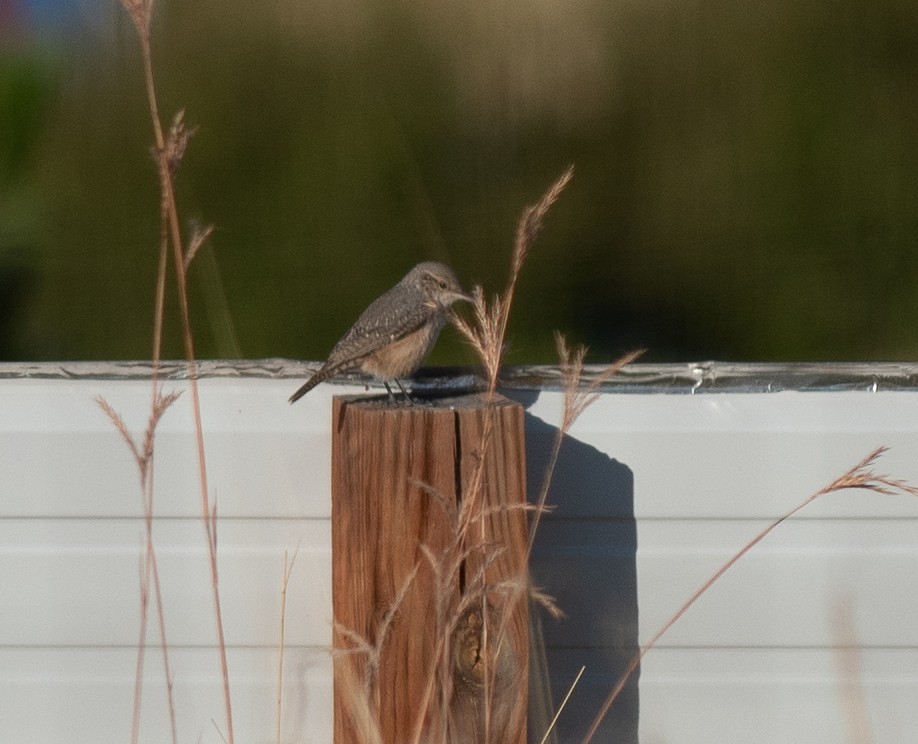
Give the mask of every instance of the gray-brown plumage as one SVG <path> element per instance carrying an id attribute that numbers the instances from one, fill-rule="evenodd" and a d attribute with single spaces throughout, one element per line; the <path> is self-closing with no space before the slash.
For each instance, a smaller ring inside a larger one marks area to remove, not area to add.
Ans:
<path id="1" fill-rule="evenodd" d="M 455 301 L 472 299 L 464 293 L 454 272 L 443 263 L 425 262 L 416 266 L 395 286 L 372 303 L 338 342 L 321 368 L 289 398 L 292 404 L 318 384 L 337 374 L 357 369 L 383 380 L 391 396 L 388 380 L 395 380 L 401 389 L 399 379 L 411 376 L 420 366 L 428 355 L 447 320 L 447 311 Z"/>

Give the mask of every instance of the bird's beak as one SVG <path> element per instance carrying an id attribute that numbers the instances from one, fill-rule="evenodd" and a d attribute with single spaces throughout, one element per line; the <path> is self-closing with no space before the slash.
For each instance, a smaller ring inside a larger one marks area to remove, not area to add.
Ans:
<path id="1" fill-rule="evenodd" d="M 450 304 L 460 301 L 464 301 L 474 303 L 474 298 L 469 294 L 460 291 L 450 293 L 449 298 Z"/>

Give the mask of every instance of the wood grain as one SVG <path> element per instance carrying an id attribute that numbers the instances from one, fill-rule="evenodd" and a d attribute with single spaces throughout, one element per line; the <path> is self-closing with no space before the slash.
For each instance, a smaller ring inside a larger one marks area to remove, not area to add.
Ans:
<path id="1" fill-rule="evenodd" d="M 386 405 L 375 399 L 338 397 L 333 406 L 332 494 L 333 601 L 335 620 L 335 744 L 367 741 L 374 729 L 385 744 L 410 742 L 421 723 L 424 741 L 525 742 L 528 606 L 524 591 L 508 591 L 508 586 L 525 587 L 526 513 L 519 507 L 525 503 L 525 473 L 522 407 L 500 397 L 489 406 L 483 396 L 465 396 L 421 405 Z M 378 650 L 378 663 L 370 662 L 368 654 L 352 651 L 360 638 Z M 459 525 L 460 514 L 470 515 L 464 528 Z"/>

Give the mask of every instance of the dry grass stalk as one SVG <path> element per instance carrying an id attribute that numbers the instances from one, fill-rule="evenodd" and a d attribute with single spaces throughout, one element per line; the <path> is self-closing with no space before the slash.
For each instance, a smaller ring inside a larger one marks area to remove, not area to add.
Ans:
<path id="1" fill-rule="evenodd" d="M 139 571 L 140 599 L 140 612 L 139 633 L 137 645 L 137 657 L 135 663 L 135 676 L 132 712 L 131 739 L 132 744 L 136 744 L 139 737 L 140 715 L 142 702 L 143 680 L 143 674 L 146 650 L 146 643 L 149 615 L 150 582 L 151 576 L 151 545 L 147 542 L 145 551 L 141 553 Z M 171 697 L 171 684 L 168 689 L 170 709 L 175 710 Z M 177 731 L 173 726 L 173 744 L 177 744 Z M 168 652 L 163 641 L 165 658 L 168 658 Z M 170 674 L 166 672 L 167 682 Z"/>
<path id="2" fill-rule="evenodd" d="M 586 348 L 580 345 L 570 350 L 563 335 L 556 333 L 556 346 L 561 367 L 564 396 L 561 425 L 556 432 L 536 502 L 531 508 L 533 516 L 531 520 L 525 565 L 528 565 L 541 517 L 548 510 L 547 503 L 548 492 L 564 438 L 577 420 L 589 407 L 598 400 L 600 387 L 627 365 L 637 359 L 644 351 L 638 350 L 628 353 L 607 367 L 585 387 L 581 385 Z M 527 599 L 540 605 L 556 618 L 563 614 L 551 598 L 532 584 L 527 574 L 517 584 L 508 601 L 508 607 L 513 608 Z M 496 634 L 501 643 L 506 636 L 506 621 L 510 616 L 509 612 L 504 614 L 504 619 Z M 545 735 L 550 733 L 552 723 Z"/>
<path id="3" fill-rule="evenodd" d="M 283 683 L 286 621 L 286 607 L 287 591 L 291 574 L 299 551 L 299 544 L 290 560 L 287 550 L 284 553 L 283 570 L 281 588 L 279 644 L 276 702 L 276 740 L 277 744 L 281 743 L 282 721 Z"/>
<path id="4" fill-rule="evenodd" d="M 482 289 L 476 285 L 472 292 L 475 317 L 475 323 L 471 324 L 453 313 L 453 319 L 458 329 L 469 342 L 483 363 L 489 392 L 493 394 L 496 389 L 505 349 L 506 330 L 517 283 L 524 263 L 543 226 L 545 217 L 573 177 L 573 165 L 556 180 L 536 203 L 525 208 L 518 223 L 513 248 L 510 273 L 503 293 L 494 297 L 489 305 Z"/>
<path id="5" fill-rule="evenodd" d="M 632 352 L 611 365 L 585 388 L 581 390 L 581 377 L 586 349 L 579 347 L 571 353 L 562 337 L 557 336 L 564 381 L 565 400 L 561 426 L 556 436 L 537 503 L 523 507 L 533 513 L 526 559 L 522 575 L 491 585 L 485 584 L 485 572 L 481 570 L 469 580 L 453 616 L 461 616 L 477 603 L 482 603 L 482 652 L 484 656 L 500 660 L 507 652 L 509 624 L 520 603 L 530 601 L 540 604 L 555 618 L 563 614 L 551 597 L 532 585 L 526 567 L 540 516 L 547 510 L 546 503 L 548 488 L 564 436 L 577 419 L 598 397 L 598 388 L 642 352 Z M 476 293 L 476 319 L 488 325 L 465 335 L 477 338 L 473 343 L 486 365 L 496 360 L 499 369 L 502 346 L 499 337 L 501 325 L 497 317 L 509 308 L 500 297 L 489 307 L 484 303 L 480 289 Z M 474 525 L 482 523 L 495 509 L 480 507 L 476 489 L 481 489 L 482 461 L 470 486 L 471 497 L 465 493 L 456 529 L 456 543 L 453 549 L 452 570 L 470 556 L 461 548 L 468 542 Z M 532 238 L 537 232 L 532 223 L 536 217 L 540 225 L 546 204 L 552 203 L 568 178 L 562 178 L 559 187 L 553 187 L 538 205 L 525 210 L 517 235 Z M 497 708 L 495 677 L 499 668 L 496 664 L 486 668 L 483 680 L 486 718 L 485 739 L 489 741 L 491 712 Z M 479 546 L 486 551 L 481 564 L 485 567 L 499 555 L 500 546 Z M 503 596 L 499 612 L 486 612 L 487 598 L 496 594 Z M 519 238 L 516 245 L 527 247 L 514 255 L 525 256 L 530 242 Z M 491 384 L 496 384 L 498 374 L 493 370 L 488 374 Z M 491 428 L 485 425 L 483 438 L 491 435 Z M 513 271 L 518 274 L 522 264 L 518 262 Z M 512 286 L 503 296 L 512 298 Z M 442 636 L 448 638 L 455 627 Z M 500 506 L 501 511 L 514 507 Z"/>
<path id="6" fill-rule="evenodd" d="M 573 177 L 573 165 L 556 180 L 536 203 L 525 208 L 518 222 L 513 248 L 510 273 L 503 294 L 495 296 L 489 305 L 480 286 L 475 286 L 472 292 L 475 321 L 471 323 L 453 313 L 452 319 L 457 328 L 477 353 L 483 365 L 487 382 L 487 393 L 489 397 L 495 396 L 504 355 L 506 332 L 517 283 L 524 263 L 543 225 L 546 215 Z M 459 521 L 461 525 L 467 525 L 472 515 L 476 515 L 480 522 L 477 499 L 481 491 L 480 479 L 484 471 L 483 463 L 479 463 L 463 502 Z M 493 416 L 487 416 L 485 422 L 480 452 L 486 451 L 493 425 Z"/>
<path id="7" fill-rule="evenodd" d="M 336 664 L 335 669 L 336 678 L 335 683 L 336 689 L 343 690 L 340 698 L 345 705 L 348 719 L 353 725 L 356 736 L 356 740 L 365 744 L 384 744 L 380 730 L 376 709 L 371 703 L 370 699 L 364 692 L 364 686 L 362 682 L 361 669 L 355 658 L 351 656 L 350 663 L 342 663 Z"/>
<path id="8" fill-rule="evenodd" d="M 831 632 L 834 644 L 840 684 L 840 702 L 847 723 L 848 739 L 851 744 L 871 744 L 872 738 L 865 694 L 862 682 L 862 660 L 854 620 L 854 609 L 850 597 L 843 597 L 836 602 L 831 612 Z"/>
<path id="9" fill-rule="evenodd" d="M 481 359 L 484 368 L 489 399 L 495 396 L 505 350 L 506 332 L 517 283 L 526 259 L 542 228 L 546 215 L 571 180 L 573 173 L 572 166 L 562 174 L 536 203 L 525 208 L 520 218 L 515 235 L 509 276 L 503 293 L 494 297 L 489 305 L 482 289 L 477 286 L 473 289 L 474 324 L 454 315 L 454 322 Z M 485 658 L 500 659 L 504 652 L 508 625 L 519 603 L 518 597 L 526 594 L 526 589 L 504 600 L 496 635 L 488 625 L 493 614 L 488 609 L 489 587 L 473 583 L 466 585 L 464 593 L 481 604 L 482 630 L 482 653 Z M 484 463 L 482 459 L 476 468 L 461 501 L 458 522 L 459 546 L 471 542 L 473 528 L 476 524 L 479 544 L 484 540 L 488 514 L 481 504 Z M 491 717 L 497 666 L 493 665 L 487 669 L 483 679 L 485 727 L 484 736 L 488 741 L 492 732 Z M 493 415 L 486 415 L 478 452 L 487 452 L 493 429 Z M 461 549 L 456 549 L 454 558 L 462 562 L 467 558 Z M 523 584 L 529 586 L 527 577 Z"/>
<path id="10" fill-rule="evenodd" d="M 154 138 L 154 156 L 158 168 L 161 196 L 161 234 L 156 291 L 153 348 L 153 387 L 154 409 L 158 388 L 158 380 L 164 312 L 165 280 L 170 246 L 174 264 L 184 346 L 190 387 L 198 466 L 202 520 L 207 539 L 219 657 L 222 675 L 227 739 L 230 744 L 234 742 L 231 699 L 217 567 L 216 504 L 210 503 L 196 364 L 187 289 L 187 272 L 189 264 L 206 238 L 192 239 L 192 250 L 184 251 L 173 179 L 195 130 L 185 127 L 183 111 L 175 115 L 167 137 L 163 132 L 157 99 L 151 47 L 151 22 L 154 0 L 121 0 L 136 30 L 141 49 L 145 88 Z"/>
<path id="11" fill-rule="evenodd" d="M 624 355 L 601 371 L 585 388 L 581 384 L 587 347 L 579 345 L 570 350 L 563 334 L 555 333 L 556 346 L 562 377 L 562 385 L 564 397 L 561 424 L 556 433 L 541 484 L 530 532 L 529 550 L 531 551 L 541 516 L 545 512 L 548 492 L 563 440 L 579 417 L 594 403 L 598 400 L 600 388 L 627 365 L 634 362 L 643 354 L 645 350 L 634 350 Z"/>
<path id="12" fill-rule="evenodd" d="M 457 317 L 456 325 L 479 356 L 484 366 L 489 395 L 495 395 L 504 353 L 507 324 L 517 282 L 524 263 L 549 211 L 571 179 L 574 169 L 568 169 L 548 190 L 539 201 L 524 210 L 518 223 L 511 263 L 510 275 L 504 292 L 488 303 L 480 286 L 473 290 L 474 324 Z M 564 436 L 576 420 L 598 398 L 598 388 L 627 364 L 635 360 L 642 352 L 633 352 L 614 363 L 583 391 L 580 384 L 585 349 L 568 350 L 563 338 L 558 336 L 558 348 L 564 375 L 565 402 L 562 422 L 548 463 L 537 503 L 529 507 L 534 513 L 530 528 L 529 553 L 541 514 L 545 512 L 548 487 Z M 508 635 L 508 622 L 521 601 L 536 601 L 557 617 L 561 614 L 551 598 L 532 586 L 527 572 L 515 579 L 503 582 L 497 587 L 484 586 L 478 576 L 466 587 L 459 608 L 477 601 L 487 604 L 487 596 L 496 590 L 504 594 L 505 598 L 492 629 L 488 628 L 490 613 L 483 611 L 483 648 L 487 656 L 488 645 L 492 646 L 492 657 L 501 658 Z M 480 462 L 469 489 L 470 493 L 464 494 L 457 527 L 459 546 L 465 543 L 474 524 L 482 524 L 488 510 L 478 504 L 483 468 Z M 495 669 L 491 667 L 484 676 L 486 714 L 491 710 Z M 493 431 L 485 422 L 481 452 L 486 451 L 486 441 Z M 465 559 L 461 551 L 457 550 L 456 558 Z M 486 719 L 485 740 L 490 736 Z"/>
<path id="13" fill-rule="evenodd" d="M 581 666 L 579 671 L 564 697 L 558 709 L 552 719 L 539 744 L 546 744 L 547 741 L 563 710 L 574 691 L 585 670 L 585 666 Z"/>
<path id="14" fill-rule="evenodd" d="M 179 392 L 162 393 L 158 386 L 154 386 L 151 412 L 143 438 L 140 443 L 134 438 L 120 414 L 101 396 L 96 397 L 96 402 L 117 429 L 134 457 L 138 470 L 144 507 L 145 543 L 141 559 L 140 581 L 141 611 L 137 661 L 135 667 L 135 684 L 132 719 L 131 742 L 137 742 L 139 735 L 140 712 L 142 697 L 142 686 L 149 612 L 150 584 L 152 583 L 155 600 L 167 690 L 167 700 L 173 744 L 177 744 L 177 731 L 173 690 L 173 678 L 170 665 L 161 587 L 153 538 L 154 491 L 153 484 L 153 466 L 155 434 L 158 423 L 166 411 L 179 396 Z"/>
<path id="15" fill-rule="evenodd" d="M 504 353 L 507 324 L 517 282 L 524 263 L 549 211 L 571 179 L 574 170 L 570 167 L 547 191 L 540 200 L 523 211 L 516 231 L 509 278 L 504 292 L 488 303 L 480 286 L 473 289 L 474 325 L 457 318 L 456 325 L 478 354 L 484 366 L 489 395 L 495 394 Z M 531 509 L 534 515 L 531 521 L 526 566 L 541 514 L 545 512 L 548 488 L 564 436 L 576 420 L 598 397 L 598 388 L 627 364 L 635 360 L 642 352 L 632 352 L 614 363 L 582 391 L 580 383 L 586 349 L 581 346 L 571 352 L 560 334 L 557 341 L 563 374 L 565 396 L 562 421 L 551 452 L 537 502 Z M 531 584 L 526 568 L 525 573 L 514 580 L 503 582 L 500 589 L 507 595 L 493 630 L 489 633 L 486 618 L 483 636 L 485 646 L 492 643 L 496 659 L 500 657 L 508 636 L 508 622 L 521 602 L 536 601 L 556 617 L 561 614 L 552 599 Z M 482 519 L 485 511 L 478 506 L 476 497 L 483 469 L 480 465 L 470 488 L 472 497 L 464 496 L 463 505 L 468 504 L 467 511 L 460 512 L 459 533 L 466 536 L 474 523 Z M 468 595 L 486 597 L 495 587 L 472 586 Z M 489 685 L 494 683 L 492 668 L 485 677 L 486 710 L 491 702 Z M 486 424 L 482 439 L 490 437 L 491 429 Z"/>
<path id="16" fill-rule="evenodd" d="M 907 483 L 876 472 L 872 469 L 880 456 L 887 451 L 887 447 L 879 447 L 854 466 L 830 483 L 807 497 L 801 502 L 771 523 L 748 542 L 694 592 L 635 655 L 601 707 L 583 740 L 583 744 L 591 741 L 603 719 L 648 651 L 656 645 L 662 637 L 710 588 L 719 579 L 745 555 L 780 525 L 795 515 L 820 497 L 845 489 L 862 489 L 885 495 L 905 495 L 918 496 L 918 488 Z"/>
<path id="17" fill-rule="evenodd" d="M 502 685 L 496 685 L 499 666 L 507 664 L 509 648 L 488 627 L 506 629 L 508 612 L 495 613 L 489 597 L 527 595 L 529 584 L 527 575 L 489 586 L 487 572 L 501 554 L 503 547 L 485 542 L 486 520 L 492 516 L 496 508 L 483 505 L 484 456 L 495 425 L 492 407 L 486 413 L 471 482 L 466 485 L 457 511 L 439 494 L 421 484 L 431 499 L 442 506 L 452 533 L 451 541 L 439 552 L 425 545 L 419 546 L 434 578 L 434 663 L 423 692 L 410 742 L 448 742 L 455 734 L 457 723 L 454 707 L 456 670 L 465 664 L 468 673 L 457 678 L 470 685 L 473 678 L 483 688 L 484 728 L 479 739 L 485 742 L 497 741 L 493 734 L 502 733 L 500 718 L 509 720 L 506 709 L 493 693 Z M 525 260 L 549 210 L 571 178 L 571 169 L 564 173 L 537 203 L 524 210 L 516 233 L 510 275 L 504 292 L 488 304 L 480 287 L 473 289 L 475 320 L 473 324 L 455 316 L 453 320 L 483 360 L 490 398 L 495 395 L 504 351 L 506 328 L 517 281 Z M 378 661 L 380 644 L 373 645 L 341 628 L 353 644 L 352 649 Z M 364 692 L 364 706 L 354 714 L 372 714 L 372 696 Z M 540 592 L 536 598 L 554 609 L 549 598 Z M 466 565 L 474 559 L 476 568 L 467 576 Z M 374 677 L 371 661 L 365 678 Z M 515 602 L 504 600 L 501 605 L 511 607 Z M 357 685 L 351 685 L 351 692 L 358 695 Z"/>
<path id="18" fill-rule="evenodd" d="M 415 566 L 404 579 L 398 592 L 381 619 L 375 634 L 375 643 L 339 623 L 335 623 L 335 629 L 353 644 L 347 649 L 337 648 L 333 651 L 337 655 L 359 655 L 364 658 L 363 695 L 369 701 L 373 701 L 374 709 L 378 709 L 379 700 L 377 683 L 379 676 L 380 660 L 394 620 L 416 578 L 419 566 Z"/>

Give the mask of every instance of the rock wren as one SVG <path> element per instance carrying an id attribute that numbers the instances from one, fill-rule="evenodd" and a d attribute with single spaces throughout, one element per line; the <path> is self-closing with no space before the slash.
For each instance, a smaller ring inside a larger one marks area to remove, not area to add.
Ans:
<path id="1" fill-rule="evenodd" d="M 425 262 L 417 265 L 396 285 L 369 305 L 350 329 L 338 342 L 321 368 L 288 399 L 292 404 L 321 382 L 339 373 L 357 369 L 383 380 L 391 398 L 392 394 L 388 381 L 394 379 L 404 394 L 399 378 L 411 376 L 427 357 L 447 319 L 447 311 L 455 301 L 472 299 L 462 289 L 454 272 L 446 265 L 436 262 Z"/>

